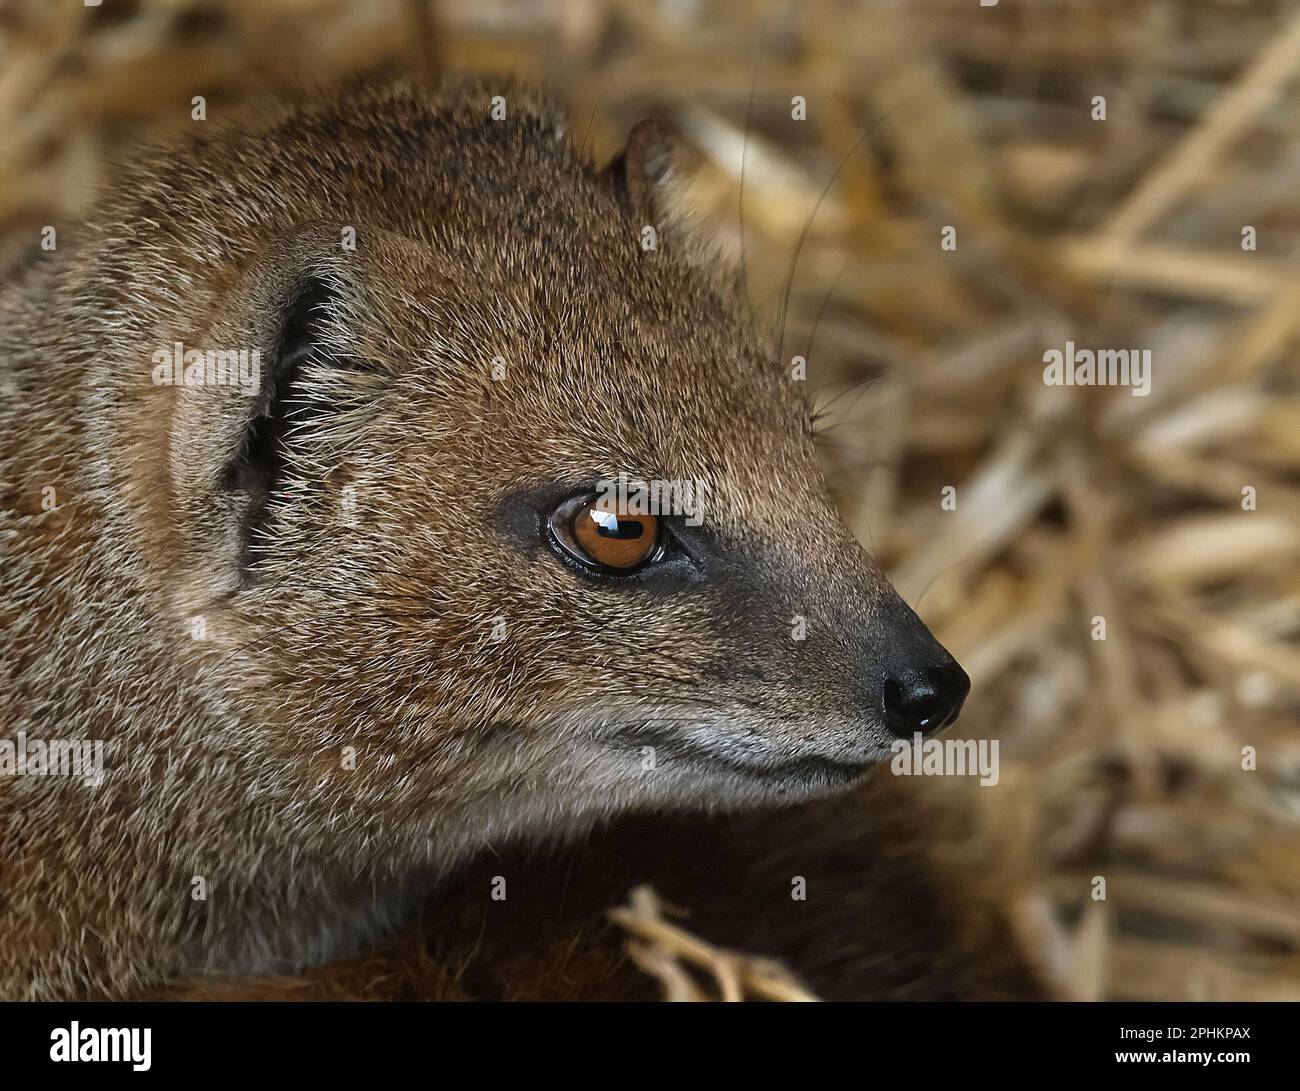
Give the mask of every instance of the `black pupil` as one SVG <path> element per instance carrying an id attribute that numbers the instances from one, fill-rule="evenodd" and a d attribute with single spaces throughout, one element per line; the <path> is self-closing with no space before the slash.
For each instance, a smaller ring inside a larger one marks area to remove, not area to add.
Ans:
<path id="1" fill-rule="evenodd" d="M 597 533 L 603 537 L 619 540 L 633 540 L 641 537 L 644 530 L 643 524 L 632 519 L 625 523 L 620 522 L 615 514 L 601 511 L 592 511 L 591 515 L 596 523 Z"/>

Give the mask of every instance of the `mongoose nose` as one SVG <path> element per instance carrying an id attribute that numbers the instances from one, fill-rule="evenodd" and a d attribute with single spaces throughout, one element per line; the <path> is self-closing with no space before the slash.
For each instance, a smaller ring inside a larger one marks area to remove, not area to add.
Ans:
<path id="1" fill-rule="evenodd" d="M 910 738 L 917 732 L 930 734 L 946 727 L 956 720 L 970 688 L 970 679 L 964 670 L 953 659 L 940 666 L 908 670 L 886 679 L 884 689 L 884 705 L 886 726 L 897 737 Z"/>

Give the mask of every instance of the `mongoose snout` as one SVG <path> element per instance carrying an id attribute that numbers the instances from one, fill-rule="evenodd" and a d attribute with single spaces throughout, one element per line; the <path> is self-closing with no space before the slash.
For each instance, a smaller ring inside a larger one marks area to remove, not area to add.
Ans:
<path id="1" fill-rule="evenodd" d="M 957 718 L 970 688 L 970 680 L 964 669 L 934 638 L 913 611 L 899 601 L 893 613 L 892 630 L 880 683 L 880 697 L 885 725 L 892 734 L 903 739 L 912 739 L 915 734 L 928 735 L 950 726 Z"/>
<path id="2" fill-rule="evenodd" d="M 887 679 L 884 688 L 884 701 L 886 724 L 895 735 L 905 739 L 915 732 L 929 734 L 950 726 L 957 718 L 970 686 L 969 677 L 956 661 L 949 658 L 947 662 L 934 666 L 910 669 Z"/>

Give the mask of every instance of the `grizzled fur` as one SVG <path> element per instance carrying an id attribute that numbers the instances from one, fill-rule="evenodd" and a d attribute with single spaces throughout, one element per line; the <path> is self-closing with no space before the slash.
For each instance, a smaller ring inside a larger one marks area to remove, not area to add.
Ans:
<path id="1" fill-rule="evenodd" d="M 107 769 L 98 787 L 54 776 L 0 779 L 0 995 L 13 998 L 128 997 L 198 974 L 236 980 L 326 963 L 372 942 L 483 850 L 571 840 L 621 812 L 719 811 L 813 799 L 854 782 L 887 748 L 873 687 L 884 651 L 914 620 L 833 512 L 820 478 L 804 404 L 766 342 L 684 231 L 662 220 L 667 140 L 654 127 L 637 129 L 626 154 L 604 172 L 585 163 L 553 108 L 518 91 L 467 84 L 436 95 L 388 84 L 226 125 L 197 122 L 189 139 L 127 168 L 91 229 L 69 230 L 0 301 L 0 707 L 5 736 L 105 739 Z M 704 525 L 645 576 L 601 583 L 574 573 L 543 544 L 539 525 L 556 502 L 619 471 L 643 478 L 704 479 L 711 487 Z M 187 348 L 259 350 L 261 391 L 154 384 L 152 355 L 179 342 Z M 852 893 L 852 863 L 880 847 L 832 815 L 844 843 L 829 858 Z M 626 892 L 608 869 L 575 913 L 590 913 Z M 774 813 L 760 841 L 787 846 L 776 876 L 801 866 Z M 709 836 L 652 821 L 640 841 Z M 750 938 L 785 950 L 776 924 Z M 658 249 L 640 247 L 644 225 L 660 227 Z M 506 120 L 489 118 L 495 92 L 506 95 Z M 498 985 L 486 991 L 531 996 L 528 984 Z M 860 893 L 838 903 L 841 933 Z M 790 639 L 795 615 L 808 619 L 806 641 Z M 805 807 L 790 835 L 818 826 Z"/>

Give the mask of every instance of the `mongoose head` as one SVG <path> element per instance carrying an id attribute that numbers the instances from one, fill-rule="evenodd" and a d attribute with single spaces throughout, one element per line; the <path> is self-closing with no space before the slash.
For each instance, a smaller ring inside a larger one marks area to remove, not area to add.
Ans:
<path id="1" fill-rule="evenodd" d="M 106 437 L 143 512 L 136 541 L 179 634 L 193 636 L 191 667 L 248 724 L 302 797 L 392 826 L 399 815 L 426 830 L 462 811 L 489 833 L 539 829 L 570 817 L 652 806 L 722 807 L 801 798 L 854 783 L 901 738 L 955 719 L 969 680 L 894 591 L 833 509 L 819 471 L 805 393 L 691 233 L 662 209 L 672 155 L 662 129 L 639 126 L 622 156 L 604 170 L 588 165 L 549 106 L 508 90 L 494 119 L 492 90 L 476 85 L 436 98 L 405 89 L 365 90 L 252 127 L 203 135 L 159 167 L 128 177 L 108 274 L 114 298 L 147 298 L 128 357 L 103 381 L 124 391 Z M 166 363 L 177 342 L 187 350 L 258 350 L 257 390 L 177 383 Z"/>

